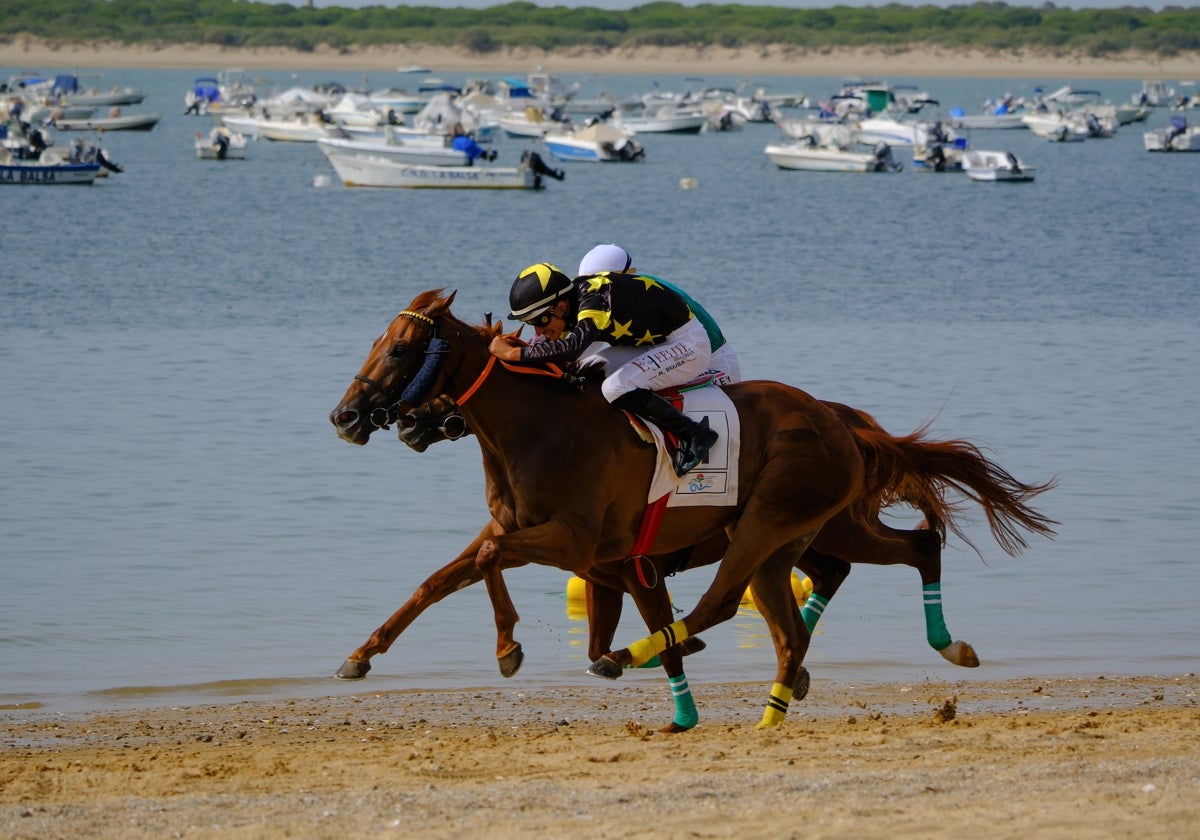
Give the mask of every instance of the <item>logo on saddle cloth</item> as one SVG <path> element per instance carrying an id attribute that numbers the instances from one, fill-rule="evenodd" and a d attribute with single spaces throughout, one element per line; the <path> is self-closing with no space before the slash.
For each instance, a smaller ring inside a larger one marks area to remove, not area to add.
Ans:
<path id="1" fill-rule="evenodd" d="M 736 506 L 738 493 L 738 463 L 740 435 L 740 423 L 733 403 L 721 388 L 713 386 L 713 377 L 707 377 L 697 383 L 659 392 L 696 422 L 707 417 L 710 427 L 718 432 L 718 441 L 710 450 L 708 459 L 681 478 L 675 475 L 664 434 L 653 424 L 644 424 L 630 414 L 631 421 L 641 437 L 656 447 L 658 454 L 648 496 L 649 504 L 668 494 L 667 507 L 696 506 Z"/>

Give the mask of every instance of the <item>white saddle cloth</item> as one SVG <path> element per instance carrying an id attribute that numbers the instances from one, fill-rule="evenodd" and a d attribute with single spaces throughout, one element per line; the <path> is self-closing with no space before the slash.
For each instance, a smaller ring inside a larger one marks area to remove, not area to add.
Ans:
<path id="1" fill-rule="evenodd" d="M 683 412 L 697 422 L 707 416 L 710 427 L 718 432 L 718 441 L 710 450 L 708 459 L 681 478 L 676 476 L 662 432 L 653 424 L 635 425 L 642 437 L 657 446 L 657 459 L 647 501 L 651 503 L 669 494 L 668 507 L 695 506 L 735 506 L 738 499 L 738 469 L 740 446 L 740 423 L 734 404 L 720 387 L 703 387 L 683 392 Z"/>

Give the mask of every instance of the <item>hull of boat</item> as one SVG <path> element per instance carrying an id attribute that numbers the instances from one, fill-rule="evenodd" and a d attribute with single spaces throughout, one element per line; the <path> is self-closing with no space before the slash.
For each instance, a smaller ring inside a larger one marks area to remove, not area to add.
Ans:
<path id="1" fill-rule="evenodd" d="M 869 172 L 877 166 L 877 160 L 873 154 L 860 153 L 820 147 L 767 146 L 765 150 L 766 155 L 778 168 L 790 170 L 824 172 Z"/>
<path id="2" fill-rule="evenodd" d="M 455 167 L 408 165 L 381 158 L 359 157 L 332 157 L 328 158 L 345 186 L 386 188 L 471 189 L 534 189 L 540 186 L 540 179 L 527 167 Z"/>
<path id="3" fill-rule="evenodd" d="M 100 172 L 101 167 L 100 163 L 42 165 L 30 164 L 0 165 L 0 184 L 44 185 L 81 184 L 92 184 Z"/>

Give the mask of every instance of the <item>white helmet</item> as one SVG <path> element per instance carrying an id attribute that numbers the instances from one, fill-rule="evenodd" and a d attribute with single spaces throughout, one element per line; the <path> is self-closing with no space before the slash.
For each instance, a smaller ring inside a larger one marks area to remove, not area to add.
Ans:
<path id="1" fill-rule="evenodd" d="M 607 271 L 616 272 L 626 272 L 632 267 L 632 259 L 629 253 L 623 248 L 614 244 L 602 244 L 594 247 L 585 255 L 579 266 L 577 276 L 590 275 Z"/>

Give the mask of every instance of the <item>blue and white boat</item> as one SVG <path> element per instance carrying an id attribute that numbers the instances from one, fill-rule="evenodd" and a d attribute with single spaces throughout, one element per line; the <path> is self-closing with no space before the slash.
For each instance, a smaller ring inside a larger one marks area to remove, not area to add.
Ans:
<path id="1" fill-rule="evenodd" d="M 542 140 L 551 154 L 556 158 L 563 161 L 607 162 L 620 161 L 630 162 L 644 159 L 644 150 L 631 134 L 607 123 L 598 122 L 576 131 L 559 131 L 547 133 Z"/>

